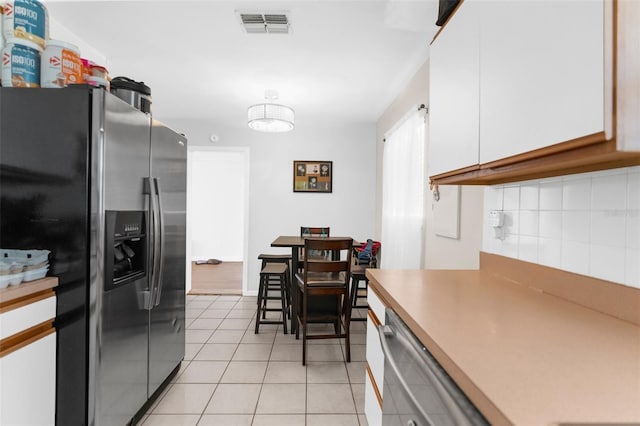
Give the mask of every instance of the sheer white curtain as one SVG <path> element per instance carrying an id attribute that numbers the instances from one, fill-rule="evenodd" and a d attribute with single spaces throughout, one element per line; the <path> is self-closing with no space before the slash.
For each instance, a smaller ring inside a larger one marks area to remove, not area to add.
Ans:
<path id="1" fill-rule="evenodd" d="M 381 267 L 388 269 L 419 269 L 421 265 L 423 240 L 424 202 L 424 127 L 424 112 L 416 110 L 409 113 L 385 139 L 383 154 L 382 211 L 382 239 Z"/>

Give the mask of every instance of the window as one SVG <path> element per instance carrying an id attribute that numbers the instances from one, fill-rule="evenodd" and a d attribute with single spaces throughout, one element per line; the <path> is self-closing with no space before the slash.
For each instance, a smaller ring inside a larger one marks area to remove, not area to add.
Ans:
<path id="1" fill-rule="evenodd" d="M 424 111 L 415 109 L 403 118 L 388 134 L 384 143 L 382 187 L 382 239 L 383 247 L 381 267 L 386 268 L 417 269 L 421 267 L 422 257 L 424 210 L 424 154 L 425 128 Z"/>

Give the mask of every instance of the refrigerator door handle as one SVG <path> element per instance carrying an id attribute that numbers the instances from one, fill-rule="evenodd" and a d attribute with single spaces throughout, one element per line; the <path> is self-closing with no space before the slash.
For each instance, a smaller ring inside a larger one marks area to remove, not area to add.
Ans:
<path id="1" fill-rule="evenodd" d="M 163 260 L 165 252 L 165 227 L 163 215 L 164 211 L 162 203 L 160 184 L 157 178 L 154 178 L 156 193 L 156 201 L 158 220 L 158 229 L 159 231 L 156 235 L 156 240 L 159 240 L 158 247 L 159 250 L 155 260 L 158 265 L 158 270 L 156 287 L 156 291 L 153 299 L 154 301 L 153 306 L 159 306 L 163 287 L 164 264 Z"/>
<path id="2" fill-rule="evenodd" d="M 148 189 L 148 193 L 150 197 L 150 233 L 149 238 L 150 256 L 151 262 L 150 267 L 149 296 L 145 302 L 145 309 L 151 310 L 154 305 L 155 297 L 158 287 L 160 239 L 158 212 L 159 208 L 156 195 L 157 191 L 156 183 L 154 178 L 150 177 L 145 179 L 146 183 L 145 185 Z"/>

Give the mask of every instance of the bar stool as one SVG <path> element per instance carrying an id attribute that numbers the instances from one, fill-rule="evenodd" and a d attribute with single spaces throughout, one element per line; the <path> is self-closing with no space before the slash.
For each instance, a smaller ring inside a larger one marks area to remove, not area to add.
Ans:
<path id="1" fill-rule="evenodd" d="M 292 254 L 260 254 L 257 258 L 262 261 L 261 267 L 263 270 L 265 266 L 270 263 L 282 264 L 286 264 L 288 269 L 288 274 L 291 266 L 292 258 Z M 290 294 L 290 276 L 287 279 L 287 284 L 286 288 L 285 286 L 288 317 L 290 318 L 290 303 L 291 299 Z M 280 287 L 279 281 L 277 278 L 273 278 L 268 282 L 269 290 L 279 291 Z M 266 300 L 264 300 L 263 305 L 266 309 Z M 263 310 L 263 320 L 265 317 L 265 313 Z"/>
<path id="2" fill-rule="evenodd" d="M 266 263 L 260 274 L 260 282 L 258 291 L 257 310 L 255 330 L 255 334 L 259 334 L 259 324 L 282 324 L 284 333 L 287 334 L 287 311 L 288 305 L 286 288 L 289 286 L 289 270 L 288 265 L 281 263 Z M 265 320 L 265 314 L 268 311 L 281 311 L 282 316 L 280 321 L 274 320 Z M 281 300 L 281 308 L 267 308 L 267 300 Z M 279 296 L 269 296 L 269 290 L 274 290 L 273 285 L 278 282 Z"/>
<path id="3" fill-rule="evenodd" d="M 352 312 L 353 314 L 353 309 L 362 308 L 368 308 L 368 304 L 358 305 L 358 299 L 367 299 L 368 284 L 368 280 L 365 274 L 367 267 L 366 265 L 353 265 L 351 269 L 351 282 L 350 297 Z M 366 321 L 366 317 L 362 318 L 354 318 L 352 315 L 351 321 Z M 360 288 L 360 282 L 364 280 L 364 288 Z M 359 291 L 364 289 L 364 293 L 362 296 Z"/>
<path id="4" fill-rule="evenodd" d="M 292 260 L 292 254 L 260 254 L 258 257 L 259 260 L 262 260 L 262 265 L 263 269 L 266 263 L 286 263 L 288 266 Z"/>

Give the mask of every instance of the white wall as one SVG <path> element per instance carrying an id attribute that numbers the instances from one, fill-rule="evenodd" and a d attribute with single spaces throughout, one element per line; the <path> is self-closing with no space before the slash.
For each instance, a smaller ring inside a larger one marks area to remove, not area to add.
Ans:
<path id="1" fill-rule="evenodd" d="M 424 184 L 425 195 L 425 211 L 424 254 L 423 267 L 429 269 L 477 269 L 479 265 L 479 252 L 482 241 L 482 217 L 483 187 L 462 186 L 461 191 L 460 218 L 460 239 L 454 239 L 437 236 L 434 231 L 433 208 L 433 200 L 427 178 Z M 382 177 L 382 159 L 384 134 L 409 110 L 421 104 L 428 105 L 429 95 L 429 68 L 427 60 L 421 67 L 403 90 L 386 110 L 377 122 L 376 131 L 377 135 L 376 142 L 377 167 L 376 182 L 376 239 L 380 237 L 381 233 Z M 425 130 L 425 155 L 428 155 L 428 126 Z M 425 157 L 425 168 L 429 162 Z M 383 241 L 382 252 L 384 254 L 384 243 Z M 429 176 L 428 168 L 425 176 Z"/>
<path id="2" fill-rule="evenodd" d="M 66 27 L 50 16 L 49 19 L 49 28 L 50 38 L 65 41 L 76 45 L 80 50 L 81 57 L 86 58 L 97 64 L 104 66 L 108 68 L 108 64 L 106 56 L 92 46 L 86 43 L 83 39 L 72 32 Z"/>
<path id="3" fill-rule="evenodd" d="M 254 293 L 258 287 L 259 265 L 256 257 L 261 253 L 287 252 L 287 249 L 270 248 L 270 243 L 279 235 L 298 235 L 300 225 L 317 226 L 330 226 L 332 235 L 349 236 L 362 241 L 374 234 L 375 184 L 375 127 L 371 124 L 358 124 L 334 126 L 298 121 L 293 132 L 282 134 L 269 134 L 256 132 L 244 127 L 233 127 L 216 124 L 202 120 L 176 119 L 164 119 L 170 126 L 186 134 L 190 145 L 211 146 L 210 135 L 215 132 L 220 138 L 216 146 L 238 146 L 249 147 L 250 153 L 248 247 L 247 251 L 248 273 L 248 294 Z M 333 160 L 333 193 L 326 194 L 293 193 L 293 160 Z"/>
<path id="4" fill-rule="evenodd" d="M 430 269 L 479 269 L 479 252 L 482 242 L 482 226 L 483 192 L 484 186 L 461 186 L 460 211 L 460 239 L 453 239 L 437 235 L 434 231 L 433 210 L 433 196 L 428 194 L 427 224 L 425 268 Z"/>
<path id="5" fill-rule="evenodd" d="M 640 288 L 640 167 L 633 167 L 487 187 L 485 191 L 485 217 L 489 210 L 503 210 L 505 214 L 505 240 L 496 239 L 493 230 L 485 219 L 483 243 L 484 251 Z"/>

